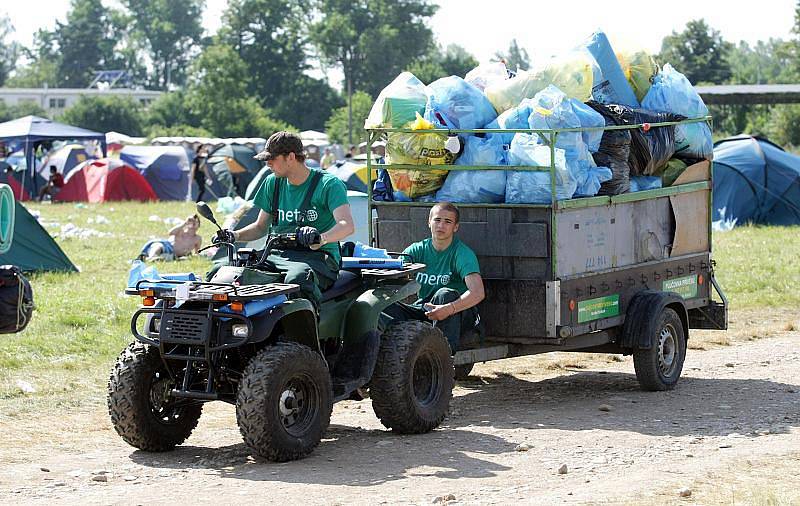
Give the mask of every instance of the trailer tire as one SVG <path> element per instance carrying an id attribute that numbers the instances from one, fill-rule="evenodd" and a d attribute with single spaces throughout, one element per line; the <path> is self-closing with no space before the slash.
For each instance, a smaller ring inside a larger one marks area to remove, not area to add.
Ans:
<path id="1" fill-rule="evenodd" d="M 633 359 L 636 376 L 641 388 L 646 391 L 661 391 L 673 389 L 679 380 L 686 354 L 687 341 L 681 319 L 673 309 L 666 307 L 656 316 L 655 334 L 652 341 L 653 345 L 648 349 L 635 349 L 633 353 Z"/>
<path id="2" fill-rule="evenodd" d="M 373 401 L 373 410 L 384 426 L 402 434 L 419 434 L 431 431 L 443 421 L 448 412 L 454 384 L 455 373 L 449 345 L 441 331 L 426 323 L 415 321 L 403 321 L 390 326 L 383 335 L 377 363 L 370 385 L 370 394 Z"/>

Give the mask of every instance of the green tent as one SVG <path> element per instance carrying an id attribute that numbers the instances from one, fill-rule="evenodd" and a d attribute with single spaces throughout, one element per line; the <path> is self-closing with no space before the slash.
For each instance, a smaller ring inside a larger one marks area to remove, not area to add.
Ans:
<path id="1" fill-rule="evenodd" d="M 256 192 L 268 175 L 271 174 L 271 170 L 268 166 L 264 166 L 256 175 L 252 180 L 248 186 L 246 190 L 245 197 L 244 195 L 245 200 L 253 200 Z"/>
<path id="2" fill-rule="evenodd" d="M 0 264 L 10 264 L 15 265 L 25 272 L 36 271 L 58 271 L 77 272 L 78 270 L 50 235 L 28 211 L 21 203 L 15 201 L 13 238 L 9 250 L 5 253 L 0 255 Z"/>
<path id="3" fill-rule="evenodd" d="M 218 198 L 227 196 L 232 197 L 244 195 L 249 184 L 262 167 L 263 163 L 253 158 L 256 153 L 253 149 L 246 146 L 235 144 L 228 144 L 220 147 L 208 155 L 206 174 L 212 183 L 207 189 L 210 193 Z"/>

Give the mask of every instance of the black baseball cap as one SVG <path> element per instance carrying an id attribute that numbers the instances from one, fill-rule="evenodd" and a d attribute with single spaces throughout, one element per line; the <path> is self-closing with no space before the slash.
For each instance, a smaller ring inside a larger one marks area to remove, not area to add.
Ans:
<path id="1" fill-rule="evenodd" d="M 269 161 L 281 155 L 286 155 L 290 153 L 294 153 L 302 157 L 304 153 L 303 143 L 298 135 L 287 131 L 279 131 L 271 135 L 267 141 L 265 147 L 261 152 L 254 156 L 255 159 L 263 161 Z"/>

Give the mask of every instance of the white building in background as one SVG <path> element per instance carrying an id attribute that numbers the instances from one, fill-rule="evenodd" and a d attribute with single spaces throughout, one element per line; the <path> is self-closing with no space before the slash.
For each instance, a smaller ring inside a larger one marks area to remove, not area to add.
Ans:
<path id="1" fill-rule="evenodd" d="M 46 88 L 0 88 L 0 99 L 8 106 L 15 105 L 25 102 L 32 102 L 43 108 L 50 117 L 54 117 L 76 103 L 81 96 L 103 96 L 130 97 L 146 107 L 164 92 L 159 91 L 131 89 L 125 88 L 110 88 L 106 89 L 88 88 Z"/>

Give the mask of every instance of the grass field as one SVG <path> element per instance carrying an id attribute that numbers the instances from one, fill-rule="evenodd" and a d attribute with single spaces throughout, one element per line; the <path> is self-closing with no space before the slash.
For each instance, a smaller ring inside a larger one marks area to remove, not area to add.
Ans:
<path id="1" fill-rule="evenodd" d="M 0 336 L 0 398 L 5 414 L 29 410 L 42 405 L 68 405 L 84 402 L 104 402 L 102 391 L 113 360 L 130 339 L 129 318 L 141 300 L 123 294 L 131 261 L 147 239 L 165 236 L 169 226 L 161 222 L 148 220 L 151 216 L 184 218 L 195 210 L 192 202 L 162 202 L 153 204 L 115 203 L 96 205 L 29 205 L 30 210 L 41 213 L 41 221 L 52 235 L 58 234 L 62 226 L 71 223 L 78 227 L 94 229 L 112 235 L 83 240 L 72 238 L 56 239 L 64 251 L 81 270 L 78 274 L 39 274 L 30 277 L 37 309 L 28 328 L 20 334 Z M 714 234 L 714 245 L 717 276 L 730 300 L 732 311 L 798 307 L 800 303 L 800 261 L 800 234 L 797 228 L 762 227 L 741 227 L 729 232 Z M 185 261 L 156 265 L 160 272 L 205 272 L 211 261 L 201 257 L 193 257 Z M 200 231 L 206 243 L 216 229 L 204 219 Z M 18 384 L 20 380 L 30 382 L 37 391 L 32 395 L 24 395 Z M 99 215 L 109 222 L 97 224 Z M 90 395 L 72 395 L 77 390 Z"/>

